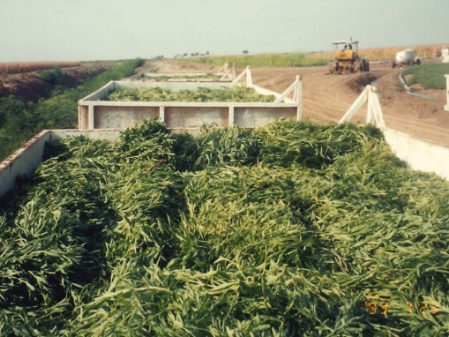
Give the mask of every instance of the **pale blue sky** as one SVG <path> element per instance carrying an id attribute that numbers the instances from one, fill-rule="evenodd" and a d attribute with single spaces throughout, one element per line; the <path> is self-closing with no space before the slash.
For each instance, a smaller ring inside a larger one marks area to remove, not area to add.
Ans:
<path id="1" fill-rule="evenodd" d="M 208 52 L 215 54 L 234 54 L 246 49 L 251 53 L 330 50 L 332 40 L 353 38 L 360 41 L 360 48 L 412 45 L 449 42 L 449 0 L 287 0 L 283 1 L 267 0 L 0 0 L 0 62 L 62 60 L 104 60 L 127 59 L 137 57 L 149 58 L 159 55 L 172 58 L 177 53 Z"/>

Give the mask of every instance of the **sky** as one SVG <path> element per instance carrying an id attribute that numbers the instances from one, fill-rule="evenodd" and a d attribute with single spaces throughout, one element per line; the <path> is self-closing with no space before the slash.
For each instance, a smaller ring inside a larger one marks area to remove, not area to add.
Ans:
<path id="1" fill-rule="evenodd" d="M 182 53 L 238 54 L 247 49 L 252 54 L 271 52 L 277 53 L 323 51 L 331 50 L 331 41 L 353 38 L 359 41 L 359 48 L 367 48 L 429 44 L 449 42 L 449 0 L 256 0 L 0 0 L 0 62 L 51 61 L 82 61 L 127 59 L 139 57 L 150 58 L 160 55 L 169 58 Z"/>

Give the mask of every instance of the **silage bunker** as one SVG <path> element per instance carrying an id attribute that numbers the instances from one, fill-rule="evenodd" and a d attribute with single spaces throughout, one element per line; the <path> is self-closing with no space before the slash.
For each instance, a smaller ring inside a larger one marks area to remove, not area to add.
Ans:
<path id="1" fill-rule="evenodd" d="M 301 115 L 301 82 L 298 78 L 283 95 L 279 94 L 252 84 L 251 80 L 246 86 L 255 90 L 260 95 L 274 95 L 277 99 L 273 103 L 257 102 L 159 102 L 154 101 L 142 102 L 116 102 L 106 100 L 107 96 L 115 90 L 132 87 L 139 88 L 148 88 L 155 87 L 176 92 L 182 90 L 198 90 L 198 88 L 218 89 L 227 88 L 244 85 L 235 81 L 230 83 L 222 82 L 163 82 L 141 81 L 112 81 L 92 94 L 78 101 L 78 129 L 83 130 L 106 129 L 126 129 L 134 126 L 145 119 L 159 118 L 162 122 L 166 123 L 168 129 L 175 131 L 185 130 L 193 134 L 199 134 L 202 126 L 213 126 L 222 127 L 234 125 L 245 128 L 251 128 L 261 126 L 280 118 L 288 118 L 300 121 Z M 294 91 L 293 99 L 287 97 L 288 93 Z"/>

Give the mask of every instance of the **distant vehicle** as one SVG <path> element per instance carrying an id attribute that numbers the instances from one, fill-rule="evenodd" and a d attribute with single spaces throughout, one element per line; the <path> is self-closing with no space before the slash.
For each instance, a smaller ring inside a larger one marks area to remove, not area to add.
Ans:
<path id="1" fill-rule="evenodd" d="M 397 53 L 395 59 L 396 60 L 392 62 L 392 68 L 394 68 L 397 66 L 407 65 L 412 66 L 415 64 L 419 65 L 421 64 L 421 60 L 417 57 L 416 52 L 412 49 L 409 48 L 404 50 Z"/>
<path id="2" fill-rule="evenodd" d="M 441 55 L 442 63 L 449 63 L 449 47 L 443 47 L 441 51 Z"/>
<path id="3" fill-rule="evenodd" d="M 334 48 L 335 60 L 331 62 L 329 66 L 329 70 L 330 74 L 348 74 L 358 72 L 358 71 L 362 72 L 369 71 L 369 62 L 365 59 L 361 58 L 358 53 L 358 41 L 342 41 L 336 41 L 332 43 Z"/>

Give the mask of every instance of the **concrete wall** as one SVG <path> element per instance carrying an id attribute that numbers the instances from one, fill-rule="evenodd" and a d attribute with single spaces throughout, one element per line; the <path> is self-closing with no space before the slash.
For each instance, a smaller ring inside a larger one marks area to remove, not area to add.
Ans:
<path id="1" fill-rule="evenodd" d="M 15 181 L 18 176 L 30 173 L 41 164 L 46 141 L 49 139 L 49 131 L 43 131 L 31 139 L 21 148 L 15 152 L 0 164 L 0 197 L 15 186 Z"/>
<path id="2" fill-rule="evenodd" d="M 94 129 L 110 129 L 121 128 L 125 129 L 134 127 L 139 122 L 145 119 L 151 119 L 159 117 L 159 107 L 135 107 L 109 106 L 95 106 L 94 123 Z"/>
<path id="3" fill-rule="evenodd" d="M 297 115 L 297 107 L 271 108 L 273 107 L 260 107 L 256 109 L 251 108 L 247 107 L 234 107 L 234 114 L 235 124 L 241 127 L 247 127 L 252 128 L 262 126 L 268 124 L 268 123 L 280 118 L 287 118 L 296 119 Z"/>
<path id="4" fill-rule="evenodd" d="M 195 90 L 202 86 L 214 89 L 241 85 L 237 83 L 209 82 L 160 82 L 138 81 L 111 81 L 107 85 L 88 96 L 78 102 L 78 127 L 82 130 L 118 128 L 126 129 L 133 126 L 144 119 L 159 117 L 171 129 L 191 129 L 191 133 L 205 124 L 221 126 L 234 125 L 242 127 L 253 127 L 262 125 L 280 118 L 287 118 L 300 119 L 300 108 L 301 102 L 286 97 L 283 103 L 274 103 L 252 102 L 246 103 L 226 102 L 127 102 L 107 101 L 103 100 L 108 94 L 117 88 L 126 87 L 158 87 L 175 91 L 186 89 Z M 265 95 L 274 95 L 277 99 L 282 95 L 255 85 L 250 85 L 259 93 Z"/>
<path id="5" fill-rule="evenodd" d="M 107 130 L 50 130 L 42 131 L 4 161 L 0 165 L 0 197 L 15 186 L 15 181 L 18 176 L 31 173 L 40 165 L 42 161 L 45 144 L 48 141 L 58 140 L 73 136 L 83 135 L 91 139 L 102 139 L 113 141 L 118 139 L 122 130 L 116 129 L 109 129 Z M 392 129 L 386 128 L 384 131 L 385 138 L 395 154 L 402 160 L 406 161 L 412 169 L 428 172 L 433 172 L 445 179 L 449 181 L 449 149 L 416 139 L 407 134 Z M 172 121 L 172 132 L 188 131 L 197 137 L 200 133 L 198 128 L 191 129 L 184 127 L 180 128 L 176 127 L 177 123 L 185 125 L 188 119 L 181 121 Z M 235 118 L 239 119 L 242 114 L 252 114 L 244 109 L 240 111 L 235 108 Z M 254 119 L 251 127 L 260 126 L 260 120 Z M 218 110 L 217 115 L 225 114 L 228 112 Z M 293 107 L 290 112 L 293 116 L 296 112 Z M 267 115 L 273 112 L 266 111 Z M 252 120 L 247 117 L 246 121 Z M 216 120 L 221 120 L 218 116 Z"/>
<path id="6" fill-rule="evenodd" d="M 6 192 L 14 188 L 17 177 L 23 175 L 30 174 L 42 163 L 44 150 L 46 142 L 66 138 L 72 136 L 84 135 L 91 139 L 103 139 L 113 141 L 118 139 L 120 135 L 120 130 L 100 130 L 90 131 L 68 130 L 44 130 L 31 139 L 23 146 L 2 162 L 0 164 L 0 198 L 4 196 Z"/>
<path id="7" fill-rule="evenodd" d="M 444 107 L 445 110 L 449 111 L 449 75 L 445 75 L 446 79 L 446 89 L 447 103 Z"/>
<path id="8" fill-rule="evenodd" d="M 415 170 L 427 172 L 432 172 L 449 181 L 449 148 L 439 146 L 414 138 L 408 134 L 396 130 L 385 128 L 384 133 L 386 140 L 397 157 L 408 163 L 409 167 Z"/>
<path id="9" fill-rule="evenodd" d="M 64 139 L 70 137 L 74 137 L 82 135 L 90 139 L 95 140 L 102 140 L 115 141 L 119 139 L 120 135 L 123 130 L 114 129 L 102 130 L 83 130 L 83 131 L 75 129 L 67 129 L 63 130 L 49 130 L 49 141 L 59 140 Z"/>
<path id="10" fill-rule="evenodd" d="M 187 129 L 195 128 L 200 129 L 203 124 L 207 124 L 209 126 L 216 126 L 223 127 L 229 124 L 229 108 L 225 106 L 215 106 L 193 107 L 171 107 L 169 106 L 164 108 L 165 114 L 165 122 L 168 128 Z"/>

